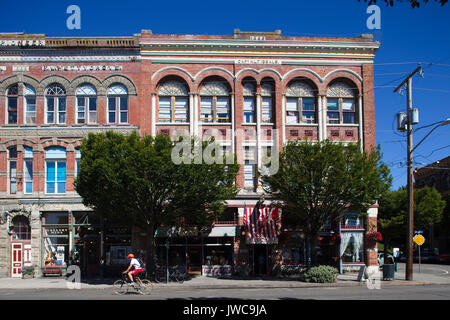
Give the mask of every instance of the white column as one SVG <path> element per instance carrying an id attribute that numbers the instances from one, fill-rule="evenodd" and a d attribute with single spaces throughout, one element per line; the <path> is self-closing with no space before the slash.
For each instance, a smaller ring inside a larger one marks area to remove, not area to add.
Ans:
<path id="1" fill-rule="evenodd" d="M 194 97 L 192 93 L 189 93 L 189 114 L 190 132 L 189 132 L 191 137 L 194 133 Z"/>
<path id="2" fill-rule="evenodd" d="M 199 110 L 199 98 L 198 94 L 194 94 L 193 97 L 193 132 L 195 136 L 198 136 L 199 134 L 199 122 L 198 118 Z"/>
<path id="3" fill-rule="evenodd" d="M 322 135 L 323 140 L 327 139 L 327 105 L 326 96 L 322 96 L 322 106 L 323 106 L 322 111 L 322 115 L 323 133 L 323 137 Z"/>
<path id="4" fill-rule="evenodd" d="M 231 132 L 231 149 L 234 154 L 236 152 L 235 147 L 235 93 L 231 93 Z"/>
<path id="5" fill-rule="evenodd" d="M 258 93 L 256 93 L 256 112 L 255 116 L 256 120 L 256 135 L 257 141 L 256 139 L 257 155 L 257 165 L 258 169 L 261 169 L 262 164 L 261 157 L 262 154 L 261 149 L 261 124 L 260 120 L 261 114 L 261 95 Z"/>
<path id="6" fill-rule="evenodd" d="M 156 100 L 156 93 L 155 95 L 153 92 L 151 101 L 152 105 L 151 107 L 152 113 L 152 127 L 151 132 L 152 136 L 156 137 L 156 107 L 157 109 Z"/>
<path id="7" fill-rule="evenodd" d="M 317 121 L 318 125 L 318 140 L 321 141 L 323 140 L 323 110 L 323 104 L 322 97 L 323 96 L 319 95 L 317 100 L 318 102 L 318 108 L 317 113 L 318 117 Z"/>
<path id="8" fill-rule="evenodd" d="M 360 143 L 361 145 L 361 151 L 362 153 L 364 149 L 363 132 L 363 123 L 362 104 L 362 95 L 359 95 L 358 100 L 358 119 L 359 127 L 358 125 Z"/>
<path id="9" fill-rule="evenodd" d="M 285 129 L 286 125 L 286 98 L 285 94 L 282 94 L 282 135 L 283 147 L 286 141 L 286 134 Z"/>

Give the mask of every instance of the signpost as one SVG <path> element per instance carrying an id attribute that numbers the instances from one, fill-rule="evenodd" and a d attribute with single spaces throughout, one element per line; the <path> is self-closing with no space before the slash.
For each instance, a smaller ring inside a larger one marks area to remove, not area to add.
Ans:
<path id="1" fill-rule="evenodd" d="M 423 231 L 418 231 L 414 233 L 418 233 L 413 237 L 413 241 L 418 245 L 419 261 L 419 274 L 421 271 L 421 262 L 420 249 L 421 245 L 425 242 L 425 238 L 422 235 Z"/>

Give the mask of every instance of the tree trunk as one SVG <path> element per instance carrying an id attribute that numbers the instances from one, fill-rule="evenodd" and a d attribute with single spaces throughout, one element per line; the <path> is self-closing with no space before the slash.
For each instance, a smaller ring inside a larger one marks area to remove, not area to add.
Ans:
<path id="1" fill-rule="evenodd" d="M 155 226 L 152 224 L 148 225 L 147 226 L 147 233 L 146 254 L 146 260 L 147 276 L 149 276 L 153 277 L 155 270 L 155 260 L 154 262 L 155 250 L 154 240 Z"/>

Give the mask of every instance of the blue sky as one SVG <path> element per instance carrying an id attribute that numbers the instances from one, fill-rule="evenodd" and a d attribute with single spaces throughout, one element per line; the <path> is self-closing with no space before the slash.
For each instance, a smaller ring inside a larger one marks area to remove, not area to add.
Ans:
<path id="1" fill-rule="evenodd" d="M 347 36 L 356 37 L 363 33 L 374 32 L 366 28 L 366 21 L 370 15 L 366 13 L 367 4 L 356 0 L 337 0 L 308 1 L 295 0 L 259 1 L 236 0 L 220 1 L 138 1 L 134 0 L 122 1 L 88 1 L 82 0 L 60 1 L 16 1 L 2 0 L 0 6 L 0 32 L 44 33 L 51 36 L 128 36 L 146 29 L 162 34 L 232 34 L 236 27 L 242 31 L 273 31 L 279 29 L 287 36 Z M 413 10 L 406 0 L 390 8 L 379 2 L 381 13 L 381 30 L 375 32 L 375 38 L 381 41 L 381 47 L 375 57 L 375 97 L 377 142 L 381 147 L 384 161 L 389 165 L 394 179 L 393 189 L 406 185 L 406 137 L 395 130 L 395 114 L 406 109 L 406 95 L 393 94 L 393 89 L 421 62 L 424 68 L 424 79 L 416 75 L 413 79 L 413 106 L 419 108 L 420 122 L 415 128 L 427 125 L 450 118 L 450 3 L 443 7 L 433 1 Z M 450 125 L 438 128 L 419 146 L 414 154 L 415 167 L 421 167 L 450 155 Z M 81 8 L 81 30 L 68 30 L 65 22 L 69 16 L 66 12 L 67 7 L 74 4 Z M 414 143 L 419 142 L 432 127 L 417 130 L 414 134 Z"/>

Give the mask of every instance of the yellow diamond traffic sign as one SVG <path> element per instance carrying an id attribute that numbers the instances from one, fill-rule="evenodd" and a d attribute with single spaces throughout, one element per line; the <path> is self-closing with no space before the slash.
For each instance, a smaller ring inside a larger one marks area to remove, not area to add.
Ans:
<path id="1" fill-rule="evenodd" d="M 418 245 L 420 246 L 425 242 L 425 238 L 420 234 L 417 234 L 417 235 L 413 237 L 413 241 Z"/>

